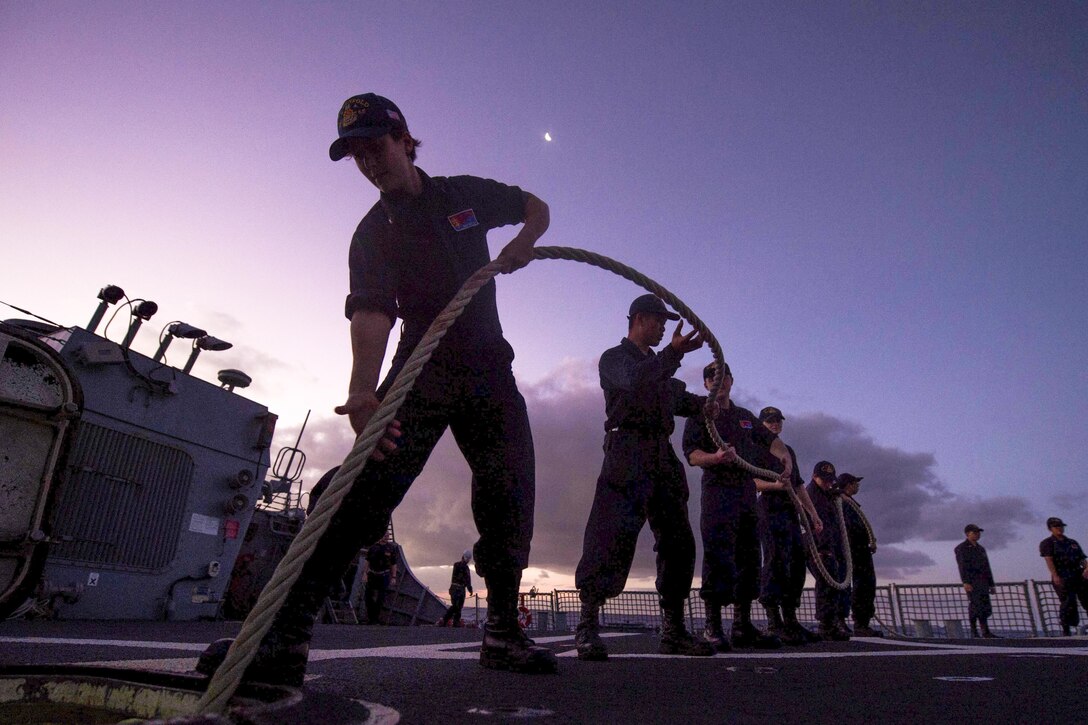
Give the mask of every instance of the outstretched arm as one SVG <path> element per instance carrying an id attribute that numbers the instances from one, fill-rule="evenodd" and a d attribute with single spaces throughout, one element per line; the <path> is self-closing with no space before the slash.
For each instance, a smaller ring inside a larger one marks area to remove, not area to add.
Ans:
<path id="1" fill-rule="evenodd" d="M 546 231 L 550 224 L 550 213 L 548 205 L 531 193 L 523 192 L 525 199 L 525 219 L 521 230 L 503 248 L 496 259 L 500 264 L 501 272 L 505 274 L 513 272 L 527 265 L 533 258 L 533 249 L 536 242 Z"/>
<path id="2" fill-rule="evenodd" d="M 806 488 L 802 486 L 796 489 L 799 499 L 808 515 L 813 527 L 814 532 L 818 534 L 822 532 L 824 528 L 824 524 L 818 514 Z"/>
<path id="3" fill-rule="evenodd" d="M 343 404 L 334 408 L 338 415 L 347 415 L 356 435 L 360 435 L 380 403 L 375 394 L 380 370 L 392 324 L 386 313 L 364 308 L 356 311 L 351 318 L 350 334 L 353 357 L 353 363 L 347 398 Z M 396 448 L 395 439 L 399 432 L 399 421 L 393 421 L 371 456 L 377 461 Z"/>
<path id="4" fill-rule="evenodd" d="M 1061 578 L 1058 573 L 1052 555 L 1043 557 L 1050 572 L 1052 583 L 1056 586 L 1061 586 Z"/>

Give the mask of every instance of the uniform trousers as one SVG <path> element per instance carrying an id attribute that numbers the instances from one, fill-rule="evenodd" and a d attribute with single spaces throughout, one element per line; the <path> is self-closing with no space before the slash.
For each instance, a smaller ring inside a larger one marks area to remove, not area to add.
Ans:
<path id="1" fill-rule="evenodd" d="M 876 581 L 875 569 L 872 554 L 867 547 L 851 549 L 853 567 L 852 582 L 849 602 L 855 623 L 864 626 L 869 624 L 875 613 Z"/>
<path id="2" fill-rule="evenodd" d="M 606 434 L 603 463 L 584 536 L 582 556 L 576 570 L 576 582 L 582 601 L 599 603 L 622 592 L 632 565 L 639 533 L 645 524 L 649 523 L 655 542 L 657 578 L 656 587 L 664 606 L 676 606 L 687 600 L 694 573 L 695 544 L 687 509 L 689 491 L 684 470 L 667 436 L 658 435 L 648 436 L 635 431 L 618 430 Z"/>
<path id="3" fill-rule="evenodd" d="M 968 594 L 968 613 L 970 619 L 987 619 L 992 616 L 992 607 L 990 595 L 990 584 L 988 579 L 984 579 L 972 582 L 968 582 L 972 585 L 972 589 Z"/>
<path id="4" fill-rule="evenodd" d="M 818 571 L 815 565 L 810 563 L 809 567 L 815 579 L 816 614 L 819 622 L 828 624 L 846 616 L 850 600 L 850 589 L 840 590 L 831 586 Z M 820 552 L 821 560 L 831 577 L 841 582 L 846 575 L 846 564 L 841 552 L 824 550 Z"/>
<path id="5" fill-rule="evenodd" d="M 806 576 L 805 552 L 797 512 L 791 503 L 772 501 L 765 495 L 760 497 L 760 528 L 763 558 L 759 600 L 761 604 L 771 607 L 784 606 L 795 610 L 799 608 Z"/>
<path id="6" fill-rule="evenodd" d="M 461 585 L 451 585 L 448 591 L 451 599 L 451 604 L 445 613 L 441 621 L 444 623 L 452 622 L 454 626 L 459 626 L 461 621 L 462 611 L 466 598 L 466 587 Z"/>
<path id="7" fill-rule="evenodd" d="M 425 367 L 395 418 L 401 421 L 402 434 L 398 449 L 382 461 L 368 461 L 307 563 L 279 613 L 274 629 L 307 638 L 315 614 L 330 585 L 345 572 L 355 554 L 364 546 L 382 538 L 392 512 L 402 500 L 446 428 L 450 429 L 472 472 L 471 507 L 480 538 L 473 548 L 477 572 L 515 587 L 521 572 L 527 566 L 533 527 L 535 484 L 534 448 L 525 404 L 508 365 L 478 369 L 433 360 Z M 400 366 L 395 367 L 378 391 L 380 398 L 386 393 Z"/>
<path id="8" fill-rule="evenodd" d="M 750 482 L 740 485 L 727 485 L 715 483 L 704 478 L 701 502 L 701 528 L 703 551 L 702 586 L 699 594 L 706 602 L 723 606 L 736 603 L 749 603 L 759 595 L 760 560 L 759 517 L 754 484 Z"/>
<path id="9" fill-rule="evenodd" d="M 1060 621 L 1063 626 L 1075 627 L 1079 625 L 1080 619 L 1077 604 L 1078 598 L 1082 607 L 1088 612 L 1088 580 L 1079 574 L 1073 576 L 1061 578 L 1061 586 L 1053 585 L 1060 601 Z"/>

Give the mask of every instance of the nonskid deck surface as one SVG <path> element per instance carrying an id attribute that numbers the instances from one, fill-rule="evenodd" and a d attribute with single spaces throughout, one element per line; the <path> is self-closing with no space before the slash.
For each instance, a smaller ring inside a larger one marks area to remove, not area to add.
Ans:
<path id="1" fill-rule="evenodd" d="M 306 684 L 308 697 L 344 696 L 386 706 L 384 723 L 398 717 L 405 723 L 532 721 L 545 722 L 681 722 L 831 721 L 948 722 L 972 716 L 998 722 L 1082 721 L 1084 713 L 1083 683 L 1088 681 L 1088 639 L 919 640 L 865 639 L 764 652 L 735 652 L 702 659 L 657 655 L 658 636 L 647 632 L 607 632 L 610 662 L 583 663 L 574 656 L 573 633 L 555 633 L 535 638 L 560 655 L 560 674 L 532 676 L 486 670 L 478 666 L 479 630 L 323 625 L 316 632 Z M 51 664 L 86 664 L 180 672 L 190 671 L 205 642 L 237 632 L 237 623 L 61 622 L 0 622 L 0 665 Z"/>

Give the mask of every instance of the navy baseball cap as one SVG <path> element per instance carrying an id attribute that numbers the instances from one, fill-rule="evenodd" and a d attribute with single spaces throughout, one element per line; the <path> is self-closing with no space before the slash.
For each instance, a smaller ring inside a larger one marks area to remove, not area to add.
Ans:
<path id="1" fill-rule="evenodd" d="M 819 477 L 827 481 L 834 482 L 836 479 L 836 471 L 834 465 L 827 461 L 821 461 L 814 466 L 813 475 L 815 477 Z"/>
<path id="2" fill-rule="evenodd" d="M 964 531 L 965 534 L 973 531 L 982 533 L 981 532 L 985 530 L 981 528 L 975 524 L 969 524 L 965 526 Z"/>
<path id="3" fill-rule="evenodd" d="M 1058 517 L 1049 517 L 1046 523 L 1048 528 L 1057 527 L 1064 527 L 1067 525 Z"/>
<path id="4" fill-rule="evenodd" d="M 841 487 L 852 483 L 856 483 L 862 481 L 864 477 L 858 477 L 848 473 L 842 473 L 844 474 L 839 474 L 836 480 L 837 485 Z"/>
<path id="5" fill-rule="evenodd" d="M 760 411 L 759 418 L 762 421 L 769 421 L 784 420 L 785 418 L 780 409 L 772 406 L 767 406 Z"/>
<path id="6" fill-rule="evenodd" d="M 330 147 L 329 154 L 332 161 L 339 161 L 347 155 L 347 139 L 352 138 L 373 139 L 397 130 L 407 132 L 407 124 L 401 111 L 392 101 L 372 93 L 368 93 L 350 97 L 342 105 L 337 119 L 338 137 Z"/>
<path id="7" fill-rule="evenodd" d="M 629 317 L 633 318 L 637 313 L 646 314 L 659 314 L 665 316 L 667 319 L 675 321 L 680 320 L 680 315 L 676 313 L 669 311 L 662 300 L 653 294 L 646 294 L 635 299 L 631 304 L 629 310 Z"/>

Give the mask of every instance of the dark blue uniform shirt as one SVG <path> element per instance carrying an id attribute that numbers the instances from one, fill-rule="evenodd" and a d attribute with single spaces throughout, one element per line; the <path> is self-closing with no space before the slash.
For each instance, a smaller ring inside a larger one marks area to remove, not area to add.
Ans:
<path id="1" fill-rule="evenodd" d="M 826 491 L 813 481 L 807 485 L 806 489 L 815 509 L 823 524 L 823 529 L 819 534 L 812 532 L 817 548 L 821 553 L 832 555 L 836 558 L 840 559 L 844 556 L 841 532 L 835 499 L 839 494 Z"/>
<path id="2" fill-rule="evenodd" d="M 649 437 L 668 437 L 675 428 L 674 416 L 687 416 L 698 413 L 706 398 L 687 392 L 684 382 L 671 377 L 679 367 L 682 355 L 668 344 L 659 354 L 651 350 L 644 354 L 631 340 L 623 338 L 618 346 L 608 349 L 602 354 L 599 364 L 600 383 L 604 392 L 606 414 L 605 431 L 620 430 L 638 432 Z"/>
<path id="3" fill-rule="evenodd" d="M 1078 542 L 1065 536 L 1061 541 L 1052 535 L 1040 543 L 1040 556 L 1053 558 L 1054 564 L 1059 576 L 1065 578 L 1080 576 L 1086 556 Z"/>
<path id="4" fill-rule="evenodd" d="M 720 436 L 726 444 L 732 445 L 743 459 L 758 466 L 766 460 L 769 448 L 777 436 L 763 425 L 751 411 L 733 404 L 726 409 L 720 410 L 714 421 Z M 704 414 L 700 414 L 686 420 L 683 436 L 683 451 L 690 461 L 690 454 L 696 449 L 713 454 L 717 449 L 706 427 Z M 733 463 L 724 463 L 703 469 L 703 484 L 742 486 L 754 480 L 748 472 Z"/>
<path id="5" fill-rule="evenodd" d="M 787 491 L 781 491 L 764 491 L 760 494 L 773 510 L 795 510 Z M 804 480 L 799 472 L 799 466 L 796 454 L 793 448 L 787 445 L 787 449 L 791 458 L 792 470 L 790 484 L 796 490 L 804 486 Z M 768 451 L 762 463 L 752 462 L 770 470 L 781 470 L 781 462 Z"/>
<path id="6" fill-rule="evenodd" d="M 994 579 L 986 551 L 982 545 L 965 540 L 958 545 L 954 549 L 961 582 L 974 585 L 994 586 Z"/>
<path id="7" fill-rule="evenodd" d="M 453 569 L 451 579 L 451 587 L 461 586 L 470 589 L 472 588 L 470 571 L 467 564 L 464 560 L 460 560 L 453 564 Z"/>
<path id="8" fill-rule="evenodd" d="M 384 195 L 361 221 L 353 237 L 349 254 L 350 290 L 344 309 L 349 320 L 358 309 L 381 311 L 393 320 L 400 316 L 404 322 L 395 362 L 403 363 L 439 313 L 471 275 L 491 260 L 485 233 L 493 228 L 525 221 L 525 196 L 520 188 L 473 176 L 431 177 L 419 170 L 423 186 L 420 196 L 407 199 L 394 199 Z M 496 305 L 495 284 L 493 279 L 479 290 L 435 350 L 435 359 L 456 360 L 463 364 L 509 364 L 514 354 L 503 336 Z"/>

